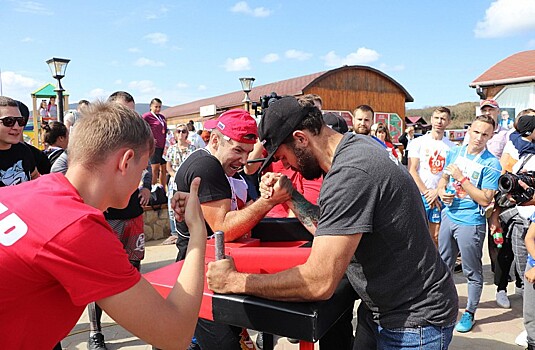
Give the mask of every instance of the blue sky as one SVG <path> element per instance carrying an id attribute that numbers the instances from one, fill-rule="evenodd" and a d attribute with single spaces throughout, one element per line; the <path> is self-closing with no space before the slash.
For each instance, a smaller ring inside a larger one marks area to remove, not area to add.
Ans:
<path id="1" fill-rule="evenodd" d="M 131 92 L 139 103 L 148 103 L 153 96 L 161 98 L 164 104 L 171 106 L 242 89 L 238 78 L 245 76 L 256 77 L 255 86 L 353 64 L 368 65 L 381 70 L 402 84 L 416 101 L 407 105 L 407 109 L 433 105 L 447 105 L 478 100 L 475 91 L 467 85 L 495 63 L 517 52 L 535 49 L 535 0 L 463 0 L 437 1 L 397 0 L 295 1 L 150 1 L 30 1 L 0 0 L 0 28 L 4 42 L 0 57 L 3 94 L 30 103 L 30 93 L 49 82 L 55 83 L 45 62 L 49 57 L 71 58 L 62 84 L 69 94 L 71 103 L 83 98 L 91 100 L 107 97 L 112 91 L 123 90 Z"/>

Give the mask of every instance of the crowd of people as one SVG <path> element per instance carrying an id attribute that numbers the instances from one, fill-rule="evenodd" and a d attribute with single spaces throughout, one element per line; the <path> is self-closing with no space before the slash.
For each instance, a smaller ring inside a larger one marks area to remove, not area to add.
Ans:
<path id="1" fill-rule="evenodd" d="M 411 125 L 400 139 L 404 150 L 396 149 L 387 124 L 374 123 L 374 108 L 365 104 L 355 107 L 351 129 L 340 115 L 322 112 L 323 99 L 316 95 L 281 97 L 264 110 L 258 123 L 245 109 L 229 109 L 196 131 L 193 121 L 171 126 L 161 113 L 162 101 L 154 97 L 146 114 L 137 115 L 133 95 L 117 90 L 105 102 L 81 100 L 77 111 L 68 111 L 64 123 L 50 119 L 44 125 L 44 152 L 22 141 L 23 129 L 30 115 L 26 105 L 0 95 L 0 229 L 0 281 L 1 325 L 5 325 L 0 348 L 61 348 L 60 340 L 68 334 L 87 305 L 89 318 L 88 349 L 107 349 L 100 323 L 102 309 L 133 334 L 160 349 L 250 349 L 255 347 L 245 329 L 198 318 L 205 275 L 204 243 L 216 231 L 224 231 L 226 242 L 246 237 L 264 217 L 297 217 L 314 238 L 309 259 L 303 264 L 275 274 L 249 274 L 237 272 L 231 257 L 208 264 L 206 275 L 209 290 L 219 293 L 247 294 L 280 301 L 316 301 L 329 299 L 345 275 L 361 301 L 357 311 L 357 330 L 352 327 L 353 309 L 345 313 L 320 341 L 320 349 L 447 349 L 455 332 L 470 332 L 477 321 L 476 313 L 483 286 L 482 249 L 487 237 L 498 307 L 511 308 L 506 291 L 513 260 L 518 291 L 523 291 L 525 331 L 516 340 L 535 350 L 535 291 L 531 287 L 535 281 L 535 208 L 535 182 L 518 180 L 519 195 L 500 190 L 499 178 L 507 170 L 515 176 L 535 169 L 535 109 L 522 110 L 513 123 L 498 120 L 500 109 L 496 100 L 483 100 L 461 146 L 454 144 L 443 135 L 453 116 L 447 107 L 436 108 L 431 117 L 431 131 L 416 139 Z M 163 299 L 139 273 L 145 250 L 142 212 L 156 186 L 166 189 L 171 233 L 163 244 L 177 244 L 177 261 L 185 261 L 179 278 L 167 299 Z M 468 295 L 465 310 L 457 321 L 459 302 L 452 275 L 457 266 L 467 279 Z M 36 200 L 57 207 L 46 216 L 28 209 Z M 44 100 L 39 113 L 48 118 L 57 111 Z M 263 348 L 260 333 L 255 346 Z"/>

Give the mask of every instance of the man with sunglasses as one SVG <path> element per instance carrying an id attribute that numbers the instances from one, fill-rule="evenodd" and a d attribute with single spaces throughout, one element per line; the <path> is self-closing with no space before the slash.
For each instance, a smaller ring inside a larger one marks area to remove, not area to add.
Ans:
<path id="1" fill-rule="evenodd" d="M 20 142 L 24 127 L 27 123 L 27 119 L 21 116 L 17 102 L 9 97 L 0 96 L 0 187 L 15 185 L 37 178 L 39 174 L 36 168 L 35 161 L 30 149 L 24 143 Z"/>

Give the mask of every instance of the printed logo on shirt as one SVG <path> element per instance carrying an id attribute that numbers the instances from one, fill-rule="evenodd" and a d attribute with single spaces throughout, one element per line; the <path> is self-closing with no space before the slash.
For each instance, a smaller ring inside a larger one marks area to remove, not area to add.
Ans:
<path id="1" fill-rule="evenodd" d="M 25 236 L 28 231 L 28 227 L 26 223 L 18 216 L 14 212 L 5 217 L 0 220 L 0 243 L 4 246 L 11 246 L 20 239 Z M 9 209 L 0 202 L 0 214 L 4 213 Z"/>
<path id="2" fill-rule="evenodd" d="M 441 155 L 439 150 L 435 150 L 435 151 L 429 159 L 429 164 L 431 173 L 435 175 L 438 174 L 443 171 L 443 170 L 445 163 L 445 158 Z"/>
<path id="3" fill-rule="evenodd" d="M 22 164 L 22 160 L 20 160 L 10 168 L 4 171 L 0 169 L 0 180 L 5 186 L 9 186 L 16 185 L 29 180 L 27 176 L 24 171 L 23 165 Z"/>

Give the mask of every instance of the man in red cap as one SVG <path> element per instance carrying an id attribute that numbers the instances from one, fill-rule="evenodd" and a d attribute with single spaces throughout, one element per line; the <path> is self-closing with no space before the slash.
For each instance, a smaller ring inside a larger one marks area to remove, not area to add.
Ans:
<path id="1" fill-rule="evenodd" d="M 225 235 L 225 241 L 233 241 L 248 234 L 255 225 L 277 204 L 287 201 L 290 197 L 280 190 L 281 195 L 269 199 L 261 198 L 247 205 L 247 186 L 245 182 L 237 173 L 243 169 L 258 137 L 256 121 L 244 109 L 233 109 L 222 114 L 212 124 L 213 129 L 207 146 L 192 153 L 180 166 L 175 175 L 175 190 L 182 191 L 187 191 L 194 178 L 200 177 L 202 181 L 199 190 L 199 197 L 209 236 L 216 231 L 223 231 Z M 205 320 L 199 319 L 195 335 L 202 349 L 236 349 L 240 341 L 242 328 L 219 324 Z M 178 239 L 176 244 L 179 251 L 176 260 L 183 260 L 189 238 L 189 230 L 185 222 L 177 222 Z"/>

